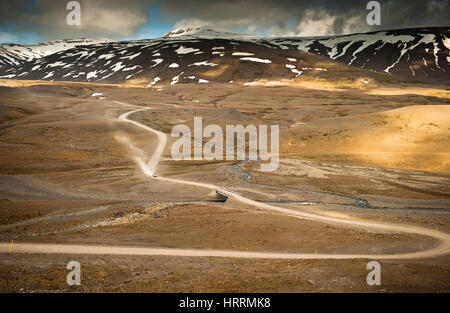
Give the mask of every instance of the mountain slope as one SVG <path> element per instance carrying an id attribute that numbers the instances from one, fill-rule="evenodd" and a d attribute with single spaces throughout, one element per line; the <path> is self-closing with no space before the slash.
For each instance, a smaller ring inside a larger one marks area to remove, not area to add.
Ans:
<path id="1" fill-rule="evenodd" d="M 223 39 L 211 39 L 193 40 L 179 37 L 180 39 L 125 42 L 91 45 L 70 49 L 27 62 L 5 76 L 9 78 L 43 80 L 118 83 L 133 79 L 146 80 L 149 87 L 158 84 L 168 84 L 173 85 L 178 83 L 237 82 L 250 83 L 260 80 L 274 81 L 299 79 L 308 76 L 330 80 L 344 79 L 353 80 L 362 78 L 366 81 L 373 80 L 391 80 L 390 75 L 376 73 L 348 66 L 326 58 L 298 50 L 284 50 L 253 42 Z"/>
<path id="2" fill-rule="evenodd" d="M 221 33 L 204 27 L 193 29 L 177 30 L 165 36 L 170 37 L 197 39 L 227 38 L 225 39 L 245 40 L 278 48 L 299 50 L 316 54 L 356 67 L 417 79 L 440 81 L 449 77 L 450 27 L 439 27 L 404 29 L 387 31 L 382 31 L 336 36 L 314 37 L 305 38 L 299 37 L 282 37 L 278 38 L 268 37 L 258 37 L 226 32 Z"/>
<path id="3" fill-rule="evenodd" d="M 450 83 L 449 66 L 450 28 L 422 28 L 328 37 L 296 38 L 257 37 L 228 32 L 222 32 L 203 27 L 192 29 L 176 30 L 161 38 L 150 40 L 96 43 L 81 45 L 40 57 L 30 56 L 31 60 L 22 61 L 10 68 L 0 68 L 0 78 L 59 80 L 116 83 L 134 79 L 146 80 L 150 86 L 162 84 L 220 82 L 239 81 L 250 83 L 259 80 L 300 80 L 306 77 L 314 79 L 362 81 L 366 84 L 370 81 L 393 82 L 401 80 Z"/>
<path id="4" fill-rule="evenodd" d="M 325 56 L 352 66 L 388 73 L 403 77 L 408 77 L 427 80 L 449 79 L 449 70 L 450 28 L 419 28 L 377 32 L 320 38 L 301 39 L 293 38 L 281 38 L 268 41 L 284 49 L 298 49 Z"/>
<path id="5" fill-rule="evenodd" d="M 35 45 L 5 44 L 0 45 L 0 68 L 7 69 L 15 66 L 24 64 L 25 62 L 29 61 L 78 46 L 88 45 L 97 43 L 112 42 L 110 39 L 73 39 L 69 40 L 57 40 Z"/>

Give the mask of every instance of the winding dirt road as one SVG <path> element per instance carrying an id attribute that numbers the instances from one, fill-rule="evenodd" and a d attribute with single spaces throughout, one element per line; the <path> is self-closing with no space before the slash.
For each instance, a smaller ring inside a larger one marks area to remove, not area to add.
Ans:
<path id="1" fill-rule="evenodd" d="M 419 235 L 430 237 L 437 240 L 438 244 L 430 249 L 414 252 L 394 254 L 314 254 L 235 251 L 165 248 L 126 247 L 112 246 L 50 244 L 26 243 L 14 243 L 13 248 L 14 253 L 76 254 L 128 255 L 154 255 L 194 257 L 220 257 L 243 258 L 276 259 L 406 259 L 434 257 L 450 253 L 450 235 L 446 233 L 421 227 L 413 227 L 406 225 L 399 225 L 358 220 L 338 218 L 303 212 L 261 203 L 228 191 L 233 200 L 258 208 L 296 218 L 312 220 L 319 222 L 344 225 L 387 232 Z M 146 131 L 156 135 L 158 142 L 155 150 L 149 160 L 143 151 L 133 146 L 129 142 L 124 141 L 134 153 L 134 159 L 143 173 L 151 178 L 169 182 L 192 185 L 216 191 L 222 188 L 212 184 L 190 181 L 166 177 L 160 177 L 156 178 L 152 176 L 155 172 L 167 144 L 167 135 L 140 123 L 130 119 L 130 115 L 142 111 L 148 110 L 152 108 L 143 108 L 120 102 L 114 101 L 119 104 L 133 109 L 119 116 L 118 121 L 129 123 Z M 10 249 L 10 243 L 0 243 L 0 253 L 8 253 Z"/>

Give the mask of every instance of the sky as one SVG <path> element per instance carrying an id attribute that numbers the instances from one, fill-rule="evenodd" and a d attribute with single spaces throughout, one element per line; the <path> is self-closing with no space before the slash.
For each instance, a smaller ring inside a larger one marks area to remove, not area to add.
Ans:
<path id="1" fill-rule="evenodd" d="M 449 26 L 450 0 L 380 0 L 381 12 L 381 25 L 368 25 L 366 21 L 368 0 L 229 0 L 225 1 L 203 0 L 79 0 L 81 25 L 68 25 L 65 18 L 72 11 L 65 9 L 70 0 L 0 0 L 0 42 L 31 44 L 51 40 L 77 38 L 107 38 L 121 40 L 154 38 L 162 36 L 166 33 L 177 28 L 206 26 L 220 30 L 226 30 L 264 36 L 314 36 L 335 35 L 384 29 L 393 29 L 413 27 Z"/>

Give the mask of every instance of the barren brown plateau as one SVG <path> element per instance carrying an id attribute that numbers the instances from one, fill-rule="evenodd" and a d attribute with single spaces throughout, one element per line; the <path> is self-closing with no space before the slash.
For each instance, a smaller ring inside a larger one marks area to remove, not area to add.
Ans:
<path id="1" fill-rule="evenodd" d="M 450 232 L 450 93 L 446 86 L 408 85 L 366 88 L 323 83 L 315 81 L 271 86 L 263 82 L 252 86 L 233 84 L 193 84 L 144 88 L 139 84 L 115 85 L 78 83 L 0 80 L 0 242 L 146 247 L 300 253 L 391 254 L 426 250 L 437 244 L 434 240 L 420 235 L 394 233 L 302 219 L 248 207 L 233 201 L 225 201 L 203 188 L 149 178 L 142 173 L 125 141 L 151 155 L 158 138 L 129 123 L 120 122 L 116 117 L 130 110 L 124 103 L 153 109 L 135 113 L 129 118 L 169 135 L 169 141 L 158 167 L 158 175 L 218 185 L 249 198 L 304 212 L 353 220 L 375 221 Z M 367 286 L 367 259 L 328 260 L 324 259 L 296 260 L 177 256 L 31 254 L 15 253 L 12 244 L 12 253 L 0 253 L 0 292 L 7 292 L 300 292 L 450 292 L 450 256 L 399 260 L 381 259 L 382 281 L 381 286 Z M 224 161 L 173 161 L 170 152 L 172 126 L 179 124 L 193 125 L 193 116 L 202 116 L 205 124 L 280 125 L 280 164 L 275 172 L 261 172 L 258 162 Z M 66 282 L 66 265 L 72 259 L 81 263 L 83 284 L 70 288 Z M 92 97 L 92 93 L 102 93 L 104 98 Z"/>

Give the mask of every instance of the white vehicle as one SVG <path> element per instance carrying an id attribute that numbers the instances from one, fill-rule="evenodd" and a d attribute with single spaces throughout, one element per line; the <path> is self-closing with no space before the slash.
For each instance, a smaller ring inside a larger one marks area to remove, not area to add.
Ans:
<path id="1" fill-rule="evenodd" d="M 153 172 L 152 177 L 156 177 L 154 178 L 158 177 L 157 173 L 154 173 Z"/>

